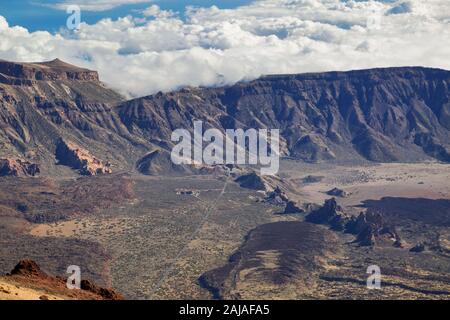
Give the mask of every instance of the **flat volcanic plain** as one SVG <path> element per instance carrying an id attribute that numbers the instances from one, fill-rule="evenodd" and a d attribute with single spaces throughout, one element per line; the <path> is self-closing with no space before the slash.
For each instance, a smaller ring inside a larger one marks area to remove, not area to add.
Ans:
<path id="1" fill-rule="evenodd" d="M 353 165 L 326 164 L 310 164 L 283 160 L 281 174 L 289 197 L 306 207 L 320 206 L 329 196 L 326 192 L 335 187 L 345 190 L 346 196 L 335 198 L 346 213 L 356 216 L 362 211 L 382 211 L 385 218 L 394 225 L 402 240 L 402 247 L 380 244 L 370 247 L 358 245 L 353 234 L 332 230 L 327 226 L 304 222 L 308 212 L 297 214 L 281 214 L 279 207 L 264 201 L 264 192 L 242 188 L 227 175 L 206 175 L 182 177 L 155 177 L 129 174 L 58 180 L 32 178 L 27 188 L 21 188 L 17 179 L 4 178 L 0 200 L 2 208 L 1 256 L 0 271 L 6 274 L 21 258 L 29 258 L 38 262 L 44 270 L 64 276 L 68 265 L 79 264 L 86 277 L 114 288 L 130 299 L 204 299 L 219 298 L 242 299 L 413 299 L 450 299 L 450 233 L 448 229 L 450 192 L 448 165 L 436 163 L 416 164 L 383 164 L 361 163 Z M 379 265 L 382 275 L 382 290 L 367 290 L 367 269 L 371 265 Z M 409 251 L 419 243 L 426 243 L 426 248 L 420 252 Z M 103 201 L 85 195 L 93 192 L 100 194 Z M 56 209 L 42 214 L 42 206 Z M 20 195 L 27 203 L 14 202 Z"/>

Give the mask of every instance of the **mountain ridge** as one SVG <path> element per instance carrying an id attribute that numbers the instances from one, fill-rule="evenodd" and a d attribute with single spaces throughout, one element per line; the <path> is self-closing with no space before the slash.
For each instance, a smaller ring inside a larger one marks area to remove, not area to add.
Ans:
<path id="1" fill-rule="evenodd" d="M 330 145 L 347 144 L 361 156 L 369 160 L 383 162 L 421 160 L 427 157 L 449 162 L 448 143 L 448 130 L 450 126 L 450 108 L 448 102 L 450 71 L 417 67 L 400 67 L 338 72 L 291 75 L 279 75 L 267 76 L 248 82 L 241 82 L 230 86 L 215 88 L 185 88 L 175 92 L 157 94 L 131 100 L 119 106 L 119 115 L 128 128 L 145 131 L 152 136 L 156 135 L 167 140 L 167 132 L 155 131 L 151 124 L 157 123 L 163 128 L 185 127 L 193 118 L 205 120 L 207 127 L 215 127 L 223 130 L 239 126 L 243 128 L 281 128 L 286 154 L 304 160 L 325 160 L 336 157 Z M 181 114 L 182 104 L 190 115 Z M 406 148 L 403 140 L 411 140 Z M 409 151 L 415 155 L 408 160 Z M 202 106 L 203 112 L 194 106 Z"/>
<path id="2" fill-rule="evenodd" d="M 280 129 L 282 155 L 304 161 L 352 160 L 357 159 L 378 162 L 390 162 L 434 160 L 450 162 L 449 142 L 450 138 L 450 71 L 435 68 L 417 67 L 381 68 L 334 72 L 281 75 L 267 75 L 255 80 L 217 88 L 183 88 L 177 91 L 155 94 L 130 100 L 125 99 L 101 83 L 96 72 L 74 66 L 56 59 L 45 63 L 16 63 L 0 61 L 0 73 L 14 81 L 7 83 L 0 80 L 0 143 L 2 147 L 0 158 L 12 158 L 57 164 L 55 151 L 61 139 L 80 146 L 99 160 L 110 163 L 119 170 L 134 170 L 141 159 L 157 149 L 165 160 L 174 143 L 170 139 L 172 131 L 179 128 L 191 130 L 195 120 L 203 120 L 205 129 L 216 128 L 223 132 L 227 129 Z M 47 173 L 54 171 L 58 167 L 50 164 Z M 28 157 L 34 153 L 45 153 L 40 157 Z M 163 161 L 155 156 L 155 161 Z"/>

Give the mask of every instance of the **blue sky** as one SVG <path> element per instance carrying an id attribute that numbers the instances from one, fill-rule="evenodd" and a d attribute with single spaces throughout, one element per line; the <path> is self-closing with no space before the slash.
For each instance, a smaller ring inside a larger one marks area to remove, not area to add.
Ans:
<path id="1" fill-rule="evenodd" d="M 66 12 L 49 7 L 64 0 L 0 0 L 0 15 L 6 18 L 8 22 L 11 26 L 18 25 L 26 28 L 30 31 L 45 30 L 53 33 L 65 26 L 67 17 Z M 252 0 L 220 0 L 222 1 L 212 0 L 154 0 L 147 3 L 143 3 L 119 6 L 110 10 L 96 12 L 82 11 L 82 21 L 92 25 L 103 18 L 110 18 L 114 19 L 125 16 L 129 14 L 133 15 L 137 14 L 136 10 L 141 10 L 147 8 L 152 4 L 156 4 L 162 9 L 176 11 L 182 15 L 186 6 L 210 7 L 214 5 L 223 9 L 232 8 L 249 3 Z M 77 0 L 73 0 L 71 4 L 77 4 Z"/>

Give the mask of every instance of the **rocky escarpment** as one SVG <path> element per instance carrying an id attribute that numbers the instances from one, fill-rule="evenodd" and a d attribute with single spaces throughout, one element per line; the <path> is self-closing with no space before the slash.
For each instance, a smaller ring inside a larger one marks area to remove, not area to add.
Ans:
<path id="1" fill-rule="evenodd" d="M 263 201 L 266 203 L 284 208 L 283 214 L 296 214 L 306 212 L 294 201 L 289 199 L 287 195 L 280 186 L 276 186 L 273 191 L 267 192 L 265 197 Z"/>
<path id="2" fill-rule="evenodd" d="M 336 238 L 333 232 L 315 225 L 297 221 L 284 221 L 260 225 L 248 233 L 241 247 L 229 257 L 228 261 L 222 266 L 204 273 L 199 280 L 200 284 L 211 292 L 215 299 L 246 300 L 256 296 L 262 299 L 294 299 L 299 291 L 312 285 L 310 281 L 313 276 L 323 269 L 319 261 L 327 260 L 330 252 L 336 253 L 339 249 L 335 245 Z M 284 294 L 279 294 L 281 290 Z"/>
<path id="3" fill-rule="evenodd" d="M 358 217 L 351 216 L 345 213 L 341 207 L 337 204 L 336 199 L 332 198 L 325 201 L 324 205 L 320 208 L 312 212 L 306 217 L 306 221 L 318 224 L 323 224 L 330 225 L 332 229 L 353 234 L 356 236 L 355 242 L 363 246 L 373 246 L 377 244 L 385 244 L 387 243 L 398 247 L 403 246 L 400 237 L 393 226 L 387 223 L 381 213 L 367 212 L 361 212 Z"/>
<path id="4" fill-rule="evenodd" d="M 24 161 L 19 159 L 0 159 L 0 176 L 14 176 L 19 177 L 32 176 L 34 177 L 40 173 L 40 169 L 38 165 L 34 163 L 28 161 Z"/>
<path id="5" fill-rule="evenodd" d="M 170 133 L 177 128 L 192 129 L 193 120 L 202 120 L 205 129 L 214 127 L 220 130 L 242 128 L 257 128 L 280 129 L 282 154 L 307 161 L 320 161 L 364 158 L 373 161 L 383 162 L 402 161 L 413 161 L 433 158 L 443 161 L 449 161 L 450 121 L 450 71 L 415 67 L 405 67 L 311 74 L 267 76 L 256 80 L 222 88 L 190 88 L 165 94 L 160 93 L 126 102 L 118 108 L 120 118 L 130 131 L 167 146 L 171 146 Z"/>
<path id="6" fill-rule="evenodd" d="M 57 175 L 62 172 L 68 173 L 67 169 L 57 165 L 56 150 L 61 139 L 75 142 L 91 154 L 100 155 L 119 168 L 132 167 L 137 158 L 146 150 L 150 149 L 152 145 L 131 135 L 122 123 L 114 110 L 114 105 L 123 100 L 121 96 L 101 83 L 96 72 L 84 69 L 57 60 L 38 64 L 0 62 L 0 74 L 9 81 L 0 81 L 0 158 L 24 159 L 37 164 L 45 175 Z"/>
<path id="7" fill-rule="evenodd" d="M 91 81 L 99 81 L 98 73 L 95 71 L 76 67 L 57 59 L 51 61 L 42 63 L 17 63 L 0 60 L 0 83 L 12 85 L 32 85 L 38 81 L 53 81 L 68 80 Z"/>
<path id="8" fill-rule="evenodd" d="M 324 205 L 318 209 L 310 213 L 306 218 L 306 220 L 313 223 L 322 224 L 327 224 L 331 226 L 335 230 L 340 231 L 344 231 L 348 222 L 352 219 L 347 214 L 343 212 L 343 209 L 339 206 L 334 198 L 332 198 L 325 201 Z"/>
<path id="9" fill-rule="evenodd" d="M 100 174 L 109 174 L 113 172 L 110 167 L 110 163 L 106 162 L 105 163 L 101 160 L 93 156 L 86 150 L 73 143 L 64 141 L 62 138 L 57 145 L 56 154 L 56 158 L 60 164 L 66 165 L 78 170 L 83 175 L 92 176 Z"/>
<path id="10" fill-rule="evenodd" d="M 96 72 L 74 66 L 58 60 L 42 63 L 16 63 L 0 61 L 0 158 L 25 158 L 41 166 L 42 171 L 51 173 L 59 171 L 55 167 L 55 151 L 60 140 L 75 141 L 91 154 L 104 155 L 116 168 L 129 170 L 133 168 L 152 174 L 170 173 L 175 167 L 162 168 L 162 161 L 172 149 L 171 135 L 174 130 L 183 128 L 193 133 L 193 121 L 203 121 L 203 131 L 213 127 L 224 133 L 226 129 L 280 129 L 280 150 L 282 155 L 306 161 L 318 161 L 366 159 L 380 162 L 403 161 L 417 161 L 427 159 L 450 161 L 449 143 L 450 139 L 450 71 L 415 67 L 375 69 L 345 72 L 333 72 L 310 74 L 266 76 L 256 80 L 219 88 L 186 88 L 175 92 L 161 93 L 124 102 L 122 97 L 101 83 Z M 186 174 L 197 171 L 214 172 L 214 168 L 183 168 Z M 31 153 L 35 158 L 24 157 Z"/>
<path id="11" fill-rule="evenodd" d="M 224 175 L 227 170 L 226 166 L 220 165 L 188 164 L 175 164 L 172 160 L 170 151 L 159 148 L 152 151 L 145 155 L 136 162 L 136 170 L 142 174 L 155 176 L 160 175 L 172 176 L 195 175 L 211 175 L 215 174 L 220 175 Z"/>
<path id="12" fill-rule="evenodd" d="M 392 244 L 396 247 L 402 247 L 402 241 L 395 228 L 395 227 L 387 223 L 381 213 L 368 212 L 362 213 L 355 219 L 353 216 L 346 226 L 346 231 L 353 234 L 357 235 L 356 242 L 364 246 L 372 246 L 378 243 L 387 243 Z"/>

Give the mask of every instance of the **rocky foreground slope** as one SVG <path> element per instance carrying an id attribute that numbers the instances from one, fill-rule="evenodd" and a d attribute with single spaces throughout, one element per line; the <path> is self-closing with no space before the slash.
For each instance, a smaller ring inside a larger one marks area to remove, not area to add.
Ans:
<path id="1" fill-rule="evenodd" d="M 100 287 L 87 280 L 81 280 L 80 289 L 68 289 L 64 278 L 50 276 L 46 273 L 32 260 L 21 260 L 10 273 L 5 276 L 0 277 L 0 300 L 123 300 L 124 298 L 114 290 Z"/>
<path id="2" fill-rule="evenodd" d="M 334 72 L 311 74 L 267 76 L 253 81 L 220 88 L 187 88 L 174 92 L 162 93 L 127 101 L 101 83 L 96 72 L 76 67 L 57 60 L 49 62 L 28 64 L 0 61 L 0 158 L 12 161 L 26 161 L 40 165 L 42 174 L 53 174 L 62 172 L 61 167 L 56 166 L 65 155 L 57 154 L 61 144 L 78 146 L 79 154 L 90 155 L 91 159 L 76 159 L 62 164 L 85 174 L 106 173 L 121 169 L 152 168 L 144 170 L 146 174 L 159 174 L 174 170 L 171 166 L 161 167 L 157 163 L 165 162 L 173 144 L 170 140 L 171 131 L 180 128 L 192 129 L 194 120 L 203 120 L 205 129 L 213 127 L 220 130 L 240 128 L 279 128 L 281 133 L 283 155 L 309 161 L 366 159 L 379 162 L 408 161 L 431 159 L 450 162 L 449 143 L 450 139 L 450 71 L 416 67 L 378 69 L 344 72 Z M 147 156 L 157 150 L 153 157 Z"/>

